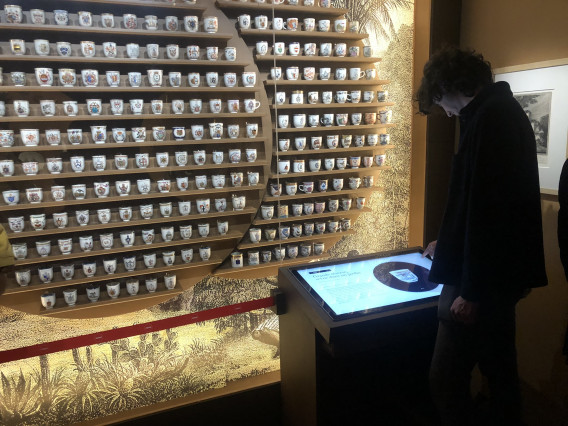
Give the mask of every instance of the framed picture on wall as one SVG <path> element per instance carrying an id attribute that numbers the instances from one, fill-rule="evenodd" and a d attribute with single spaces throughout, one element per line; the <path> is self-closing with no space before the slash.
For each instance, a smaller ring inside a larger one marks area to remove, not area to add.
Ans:
<path id="1" fill-rule="evenodd" d="M 495 81 L 505 81 L 509 83 L 514 96 L 524 109 L 531 122 L 537 142 L 537 154 L 541 192 L 557 194 L 560 173 L 564 162 L 568 154 L 567 148 L 568 136 L 568 58 L 564 63 L 554 66 L 543 66 L 543 64 L 531 64 L 511 69 L 495 69 Z"/>

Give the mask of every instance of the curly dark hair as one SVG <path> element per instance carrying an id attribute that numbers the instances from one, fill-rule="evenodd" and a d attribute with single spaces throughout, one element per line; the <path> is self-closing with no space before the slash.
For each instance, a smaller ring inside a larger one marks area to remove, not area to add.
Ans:
<path id="1" fill-rule="evenodd" d="M 473 97 L 478 90 L 492 83 L 493 77 L 490 63 L 484 60 L 483 56 L 473 50 L 464 50 L 451 46 L 446 46 L 433 54 L 430 59 L 425 65 L 421 84 L 414 98 L 418 102 L 419 110 L 422 114 L 429 114 L 434 104 L 441 99 L 445 93 L 459 93 L 468 97 Z"/>

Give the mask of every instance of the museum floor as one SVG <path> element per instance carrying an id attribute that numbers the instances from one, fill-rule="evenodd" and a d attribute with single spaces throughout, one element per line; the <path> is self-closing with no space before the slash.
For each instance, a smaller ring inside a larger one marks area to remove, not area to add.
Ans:
<path id="1" fill-rule="evenodd" d="M 122 423 L 126 426 L 141 426 L 161 424 L 174 425 L 189 424 L 196 426 L 281 426 L 280 399 L 280 385 L 277 383 L 230 396 L 153 415 Z M 568 426 L 568 419 L 559 407 L 555 407 L 548 401 L 529 389 L 524 388 L 524 426 L 540 426 L 545 425 Z M 400 418 L 384 418 L 375 410 L 369 413 L 368 425 L 374 425 L 379 424 L 385 426 L 438 426 L 436 415 L 430 408 L 423 407 L 423 410 L 417 410 L 413 413 L 407 412 L 400 412 Z M 345 426 L 356 426 L 360 423 L 352 423 Z M 345 410 L 349 410 L 350 406 L 346 403 Z M 300 426 L 312 426 L 310 425 L 296 425 Z"/>
<path id="2" fill-rule="evenodd" d="M 280 399 L 280 384 L 273 384 L 262 388 L 237 394 L 217 400 L 212 400 L 202 403 L 122 423 L 127 426 L 140 426 L 162 424 L 174 425 L 181 424 L 190 424 L 194 426 L 281 426 Z M 381 418 L 380 424 L 391 426 L 433 426 L 437 425 L 434 414 L 427 410 L 420 413 L 408 413 L 401 410 L 399 418 Z M 378 413 L 374 410 L 369 410 L 367 424 L 377 424 L 377 417 Z M 351 404 L 345 404 L 346 413 L 351 408 Z"/>

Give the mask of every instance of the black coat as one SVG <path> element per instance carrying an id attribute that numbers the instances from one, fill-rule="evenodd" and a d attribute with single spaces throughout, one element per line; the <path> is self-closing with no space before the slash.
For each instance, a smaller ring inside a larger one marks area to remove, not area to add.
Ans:
<path id="1" fill-rule="evenodd" d="M 559 182 L 558 197 L 560 208 L 558 214 L 558 240 L 560 251 L 560 256 L 566 277 L 568 280 L 568 160 L 566 160 L 563 166 Z M 568 356 L 568 327 L 567 330 L 563 350 L 564 355 Z M 568 365 L 568 358 L 566 361 Z"/>
<path id="2" fill-rule="evenodd" d="M 431 281 L 448 285 L 461 286 L 460 295 L 468 301 L 479 301 L 491 295 L 501 295 L 516 294 L 523 289 L 547 285 L 545 270 L 538 170 L 534 133 L 526 114 L 513 96 L 508 83 L 500 82 L 492 84 L 480 91 L 470 103 L 460 111 L 460 144 L 453 160 L 448 202 L 438 237 L 435 255 L 430 274 Z"/>
<path id="3" fill-rule="evenodd" d="M 566 277 L 568 280 L 568 160 L 566 160 L 563 166 L 559 182 L 558 197 L 560 208 L 558 214 L 558 240 L 560 251 L 560 255 Z"/>

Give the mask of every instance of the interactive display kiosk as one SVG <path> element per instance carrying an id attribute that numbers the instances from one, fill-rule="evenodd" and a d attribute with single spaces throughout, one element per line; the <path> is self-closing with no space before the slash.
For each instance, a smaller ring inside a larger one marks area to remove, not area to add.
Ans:
<path id="1" fill-rule="evenodd" d="M 411 424 L 412 407 L 428 405 L 427 374 L 437 326 L 436 310 L 437 302 L 442 286 L 427 281 L 431 260 L 422 257 L 422 250 L 418 248 L 409 249 L 287 267 L 279 269 L 279 286 L 284 294 L 284 312 L 280 317 L 281 370 L 282 383 L 283 413 L 285 424 L 294 425 L 360 424 L 388 417 L 390 424 Z M 405 407 L 397 407 L 402 397 Z"/>

